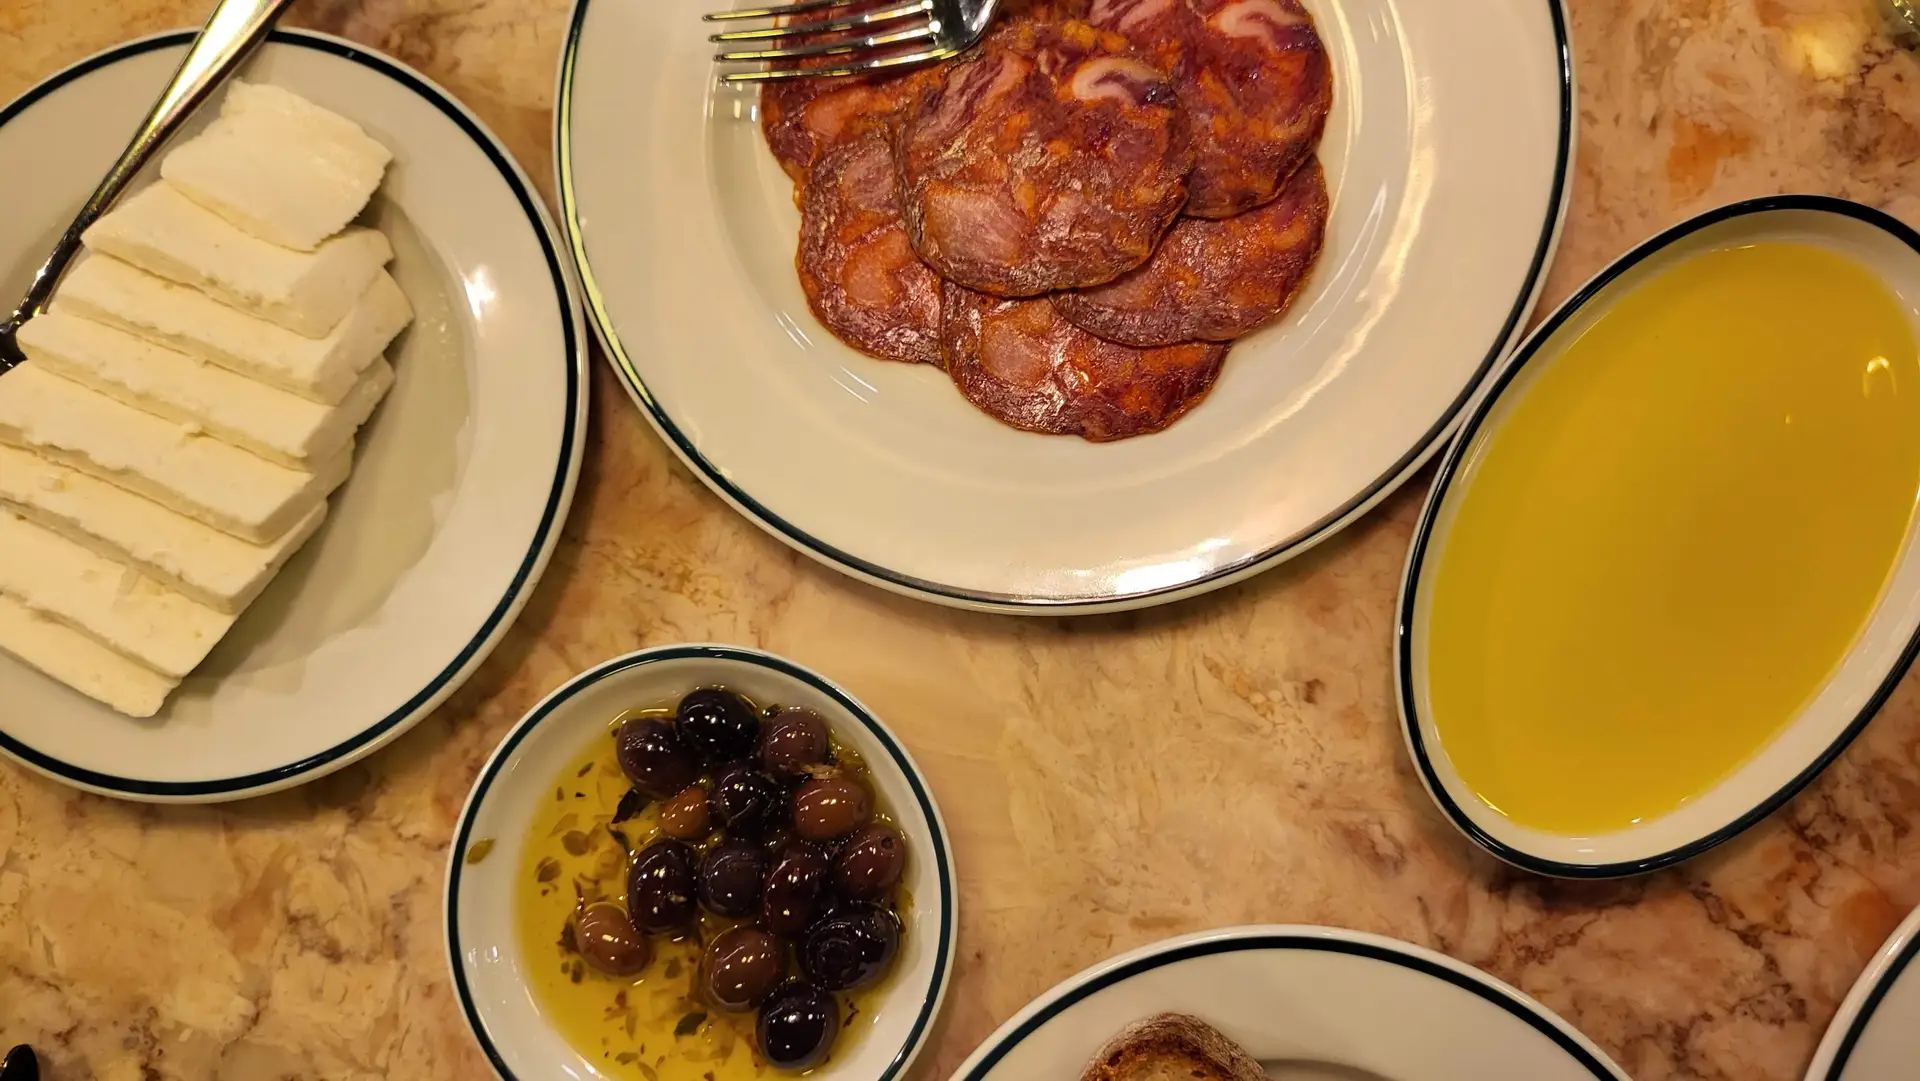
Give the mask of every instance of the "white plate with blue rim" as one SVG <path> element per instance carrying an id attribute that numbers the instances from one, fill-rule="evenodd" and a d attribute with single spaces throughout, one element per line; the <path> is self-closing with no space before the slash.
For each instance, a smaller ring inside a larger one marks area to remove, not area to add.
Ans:
<path id="1" fill-rule="evenodd" d="M 1887 940 L 1847 995 L 1818 1048 L 1805 1081 L 1911 1081 L 1920 1071 L 1920 962 L 1920 909 L 1915 909 Z"/>
<path id="2" fill-rule="evenodd" d="M 1238 1044 L 1282 1081 L 1627 1081 L 1626 1075 L 1600 1049 L 1539 1002 L 1487 974 L 1436 952 L 1380 936 L 1325 927 L 1276 925 L 1220 929 L 1167 940 L 1115 957 L 1062 982 L 1006 1022 L 953 1074 L 953 1081 L 1017 1081 L 1078 1078 L 1109 1039 L 1133 1023 L 1168 1011 L 1196 1016 Z"/>
<path id="3" fill-rule="evenodd" d="M 581 271 L 590 315 L 616 374 L 663 439 L 707 485 L 756 524 L 805 555 L 872 584 L 940 604 L 1021 613 L 1074 613 L 1142 607 L 1221 587 L 1300 553 L 1366 512 L 1440 447 L 1477 383 L 1521 335 L 1559 232 L 1574 141 L 1573 79 L 1565 17 L 1558 0 L 1490 0 L 1464 35 L 1453 7 L 1402 0 L 1306 0 L 1334 65 L 1334 104 L 1320 152 L 1334 200 L 1326 247 L 1306 289 L 1283 320 L 1238 344 L 1210 395 L 1166 432 L 1105 445 L 1015 431 L 970 408 L 936 367 L 872 361 L 840 344 L 813 319 L 793 271 L 798 221 L 790 182 L 764 146 L 754 87 L 718 85 L 702 13 L 728 0 L 576 0 L 562 63 L 554 132 L 563 221 Z"/>
<path id="4" fill-rule="evenodd" d="M 395 241 L 393 272 L 415 307 L 416 320 L 392 351 L 397 386 L 362 434 L 353 477 L 337 494 L 327 523 L 153 721 L 131 721 L 0 655 L 0 751 L 59 781 L 108 795 L 152 801 L 219 801 L 286 788 L 340 768 L 388 743 L 440 705 L 481 664 L 520 611 L 547 563 L 573 495 L 585 432 L 585 331 L 571 268 L 531 181 L 475 116 L 418 72 L 358 44 L 314 32 L 276 31 L 240 74 L 246 79 L 283 86 L 357 122 L 395 154 L 388 176 L 368 213 Z M 181 61 L 192 34 L 181 30 L 117 45 L 55 74 L 0 109 L 0 160 L 34 165 L 9 171 L 0 220 L 0 295 L 15 297 Z"/>
<path id="5" fill-rule="evenodd" d="M 1920 232 L 1874 208 L 1824 195 L 1768 196 L 1715 208 L 1654 236 L 1607 267 L 1550 315 L 1488 384 L 1440 465 L 1409 550 L 1398 607 L 1396 634 L 1397 702 L 1408 751 L 1429 794 L 1454 827 L 1492 854 L 1528 872 L 1566 878 L 1611 878 L 1646 873 L 1692 858 L 1738 835 L 1785 804 L 1832 762 L 1878 713 L 1920 651 L 1920 530 L 1910 530 L 1861 633 L 1810 699 L 1772 740 L 1707 790 L 1668 811 L 1623 829 L 1593 834 L 1557 833 L 1528 826 L 1506 816 L 1473 791 L 1449 758 L 1434 712 L 1429 675 L 1434 577 L 1478 454 L 1536 376 L 1619 297 L 1693 254 L 1778 240 L 1810 244 L 1843 253 L 1874 273 L 1906 308 L 1915 332 L 1920 334 Z"/>
<path id="6" fill-rule="evenodd" d="M 533 708 L 510 732 L 480 773 L 458 821 L 449 855 L 444 918 L 453 984 L 465 1018 L 491 1063 L 504 1081 L 572 1081 L 633 1076 L 617 1056 L 643 1051 L 640 1045 L 581 1049 L 565 1038 L 562 1025 L 533 991 L 530 969 L 551 959 L 528 956 L 521 944 L 516 886 L 524 869 L 527 834 L 540 808 L 554 798 L 554 778 L 566 774 L 596 740 L 606 740 L 610 724 L 630 710 L 671 706 L 695 688 L 723 686 L 761 705 L 808 708 L 826 721 L 835 739 L 864 760 L 868 781 L 907 844 L 908 858 L 901 887 L 913 902 L 903 910 L 899 951 L 875 1001 L 864 1004 L 862 1030 L 807 1076 L 829 1081 L 895 1081 L 905 1075 L 932 1032 L 952 974 L 958 925 L 958 893 L 951 844 L 927 779 L 899 740 L 868 708 L 825 677 L 783 658 L 744 647 L 699 644 L 658 647 L 612 659 L 574 678 Z"/>

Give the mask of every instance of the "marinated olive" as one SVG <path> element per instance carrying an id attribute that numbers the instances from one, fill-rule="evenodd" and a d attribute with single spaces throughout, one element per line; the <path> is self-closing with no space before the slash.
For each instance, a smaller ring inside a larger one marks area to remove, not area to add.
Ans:
<path id="1" fill-rule="evenodd" d="M 650 963 L 653 951 L 650 941 L 636 930 L 624 909 L 611 902 L 600 902 L 587 906 L 575 919 L 574 940 L 582 957 L 591 967 L 610 975 L 622 977 L 637 975 Z"/>
<path id="2" fill-rule="evenodd" d="M 880 898 L 900 880 L 905 865 L 905 844 L 897 832 L 883 825 L 870 825 L 856 831 L 843 842 L 834 857 L 833 882 L 839 892 L 853 900 L 874 900 Z"/>
<path id="3" fill-rule="evenodd" d="M 830 991 L 846 991 L 870 985 L 883 976 L 898 950 L 899 926 L 896 918 L 890 911 L 867 902 L 849 902 L 839 907 L 833 916 L 815 923 L 806 934 L 799 952 L 800 965 L 806 976 Z"/>
<path id="4" fill-rule="evenodd" d="M 707 789 L 697 784 L 689 786 L 662 806 L 660 813 L 660 829 L 668 837 L 684 841 L 696 841 L 705 838 L 711 829 Z"/>
<path id="5" fill-rule="evenodd" d="M 681 700 L 676 713 L 676 728 L 682 740 L 703 762 L 716 763 L 748 757 L 753 751 L 759 736 L 760 722 L 751 706 L 736 694 L 719 688 L 707 688 L 694 691 Z"/>
<path id="6" fill-rule="evenodd" d="M 795 795 L 793 803 L 794 829 L 801 838 L 816 841 L 828 841 L 845 835 L 865 825 L 871 817 L 871 799 L 864 787 L 845 776 L 820 776 L 807 781 Z"/>
<path id="7" fill-rule="evenodd" d="M 616 735 L 617 758 L 624 773 L 642 793 L 654 799 L 668 799 L 696 781 L 698 762 L 682 742 L 668 721 L 650 718 L 632 718 L 622 724 Z"/>
<path id="8" fill-rule="evenodd" d="M 764 932 L 750 927 L 736 927 L 720 934 L 709 946 L 705 956 L 704 972 L 709 999 L 722 1009 L 738 1012 L 752 1009 L 768 998 L 785 977 L 786 963 L 785 951 L 779 940 Z"/>
<path id="9" fill-rule="evenodd" d="M 699 870 L 699 899 L 708 910 L 720 916 L 740 918 L 753 915 L 760 906 L 766 874 L 766 858 L 757 844 L 744 839 L 730 838 L 708 850 L 701 862 Z"/>
<path id="10" fill-rule="evenodd" d="M 692 849 L 675 839 L 657 840 L 641 852 L 631 868 L 628 885 L 629 913 L 635 927 L 644 932 L 661 933 L 683 928 L 695 914 L 696 862 Z"/>
<path id="11" fill-rule="evenodd" d="M 772 933 L 791 938 L 798 937 L 815 917 L 830 868 L 829 858 L 819 847 L 804 841 L 792 841 L 781 849 L 766 880 L 762 909 L 762 923 Z"/>
<path id="12" fill-rule="evenodd" d="M 762 768 L 777 778 L 798 778 L 804 776 L 808 768 L 824 764 L 830 755 L 830 736 L 827 724 L 816 714 L 805 709 L 790 708 L 780 712 L 769 722 L 759 742 L 758 753 Z"/>
<path id="13" fill-rule="evenodd" d="M 792 981 L 777 989 L 761 1010 L 755 1032 L 763 1055 L 774 1067 L 796 1071 L 811 1069 L 825 1059 L 838 1033 L 840 1024 L 837 1005 L 832 996 L 804 981 Z"/>
<path id="14" fill-rule="evenodd" d="M 787 793 L 770 777 L 742 764 L 722 771 L 715 781 L 709 799 L 709 811 L 714 822 L 733 836 L 753 838 L 763 837 L 786 825 Z"/>

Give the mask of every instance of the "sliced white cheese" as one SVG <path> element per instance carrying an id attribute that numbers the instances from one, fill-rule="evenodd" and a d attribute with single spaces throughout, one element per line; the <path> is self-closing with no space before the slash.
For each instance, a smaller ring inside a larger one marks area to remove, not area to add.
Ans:
<path id="1" fill-rule="evenodd" d="M 0 506 L 110 558 L 136 566 L 152 578 L 216 610 L 231 614 L 242 612 L 264 590 L 281 566 L 313 536 L 329 513 L 326 502 L 319 503 L 285 535 L 270 544 L 260 545 L 241 540 L 115 485 L 12 446 L 0 445 Z"/>
<path id="2" fill-rule="evenodd" d="M 145 719 L 157 714 L 178 682 L 115 653 L 73 629 L 48 618 L 0 594 L 0 647 L 48 676 L 128 716 Z"/>
<path id="3" fill-rule="evenodd" d="M 236 81 L 230 84 L 219 118 L 202 133 L 166 154 L 160 175 L 186 195 L 249 234 L 285 247 L 309 252 L 350 223 L 368 203 L 393 155 L 354 123 L 277 86 Z"/>
<path id="4" fill-rule="evenodd" d="M 325 337 L 348 314 L 393 254 L 389 241 L 377 230 L 353 226 L 329 239 L 312 252 L 295 251 L 251 236 L 160 180 L 130 197 L 87 230 L 83 237 L 88 249 L 111 255 L 164 278 L 199 289 L 216 299 L 311 338 Z"/>
<path id="5" fill-rule="evenodd" d="M 195 290 L 151 275 L 117 259 L 91 254 L 71 271 L 56 293 L 55 306 L 139 335 L 179 351 L 324 404 L 338 404 L 357 386 L 363 373 L 412 319 L 411 307 L 397 283 L 382 270 L 346 318 L 324 338 L 314 340 L 220 303 Z"/>
<path id="6" fill-rule="evenodd" d="M 131 407 L 53 374 L 30 360 L 0 378 L 0 441 L 35 451 L 62 464 L 97 476 L 216 528 L 255 543 L 269 543 L 285 535 L 346 478 L 351 466 L 351 445 L 312 472 L 286 469 L 241 449 Z"/>
<path id="7" fill-rule="evenodd" d="M 88 635 L 103 645 L 168 677 L 183 678 L 200 663 L 231 627 L 236 617 L 205 606 L 148 578 L 133 567 L 112 561 L 51 531 L 9 513 L 0 513 L 0 593 Z"/>
<path id="8" fill-rule="evenodd" d="M 207 433 L 289 468 L 304 469 L 337 453 L 368 418 L 393 383 L 394 373 L 384 359 L 376 359 L 339 406 L 326 406 L 198 360 L 113 327 L 58 309 L 28 321 L 17 333 L 24 354 L 50 371 L 174 423 L 200 425 Z"/>

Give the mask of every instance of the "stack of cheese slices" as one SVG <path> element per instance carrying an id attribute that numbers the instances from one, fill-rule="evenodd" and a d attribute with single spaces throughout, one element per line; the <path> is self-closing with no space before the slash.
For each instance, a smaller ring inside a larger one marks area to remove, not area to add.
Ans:
<path id="1" fill-rule="evenodd" d="M 354 123 L 275 86 L 234 83 L 215 122 L 164 158 L 160 180 L 131 195 L 85 233 L 85 257 L 62 282 L 48 311 L 20 328 L 26 363 L 0 377 L 0 648 L 125 714 L 151 717 L 323 521 L 329 494 L 349 476 L 357 432 L 395 381 L 383 351 L 413 317 L 407 298 L 385 269 L 393 250 L 380 231 L 351 225 L 381 182 L 392 154 Z"/>

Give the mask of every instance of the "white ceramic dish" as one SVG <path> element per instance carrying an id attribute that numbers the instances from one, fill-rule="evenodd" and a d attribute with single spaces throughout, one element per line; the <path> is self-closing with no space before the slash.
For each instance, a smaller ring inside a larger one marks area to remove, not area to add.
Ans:
<path id="1" fill-rule="evenodd" d="M 1920 909 L 1916 909 L 1883 945 L 1849 993 L 1827 1031 L 1806 1074 L 1806 1081 L 1911 1081 L 1920 1070 L 1920 965 L 1912 964 L 1920 954 Z"/>
<path id="2" fill-rule="evenodd" d="M 937 369 L 869 360 L 837 342 L 813 320 L 792 269 L 798 224 L 790 183 L 764 147 L 755 88 L 717 86 L 701 12 L 714 0 L 576 0 L 558 91 L 556 146 L 563 211 L 593 319 L 616 372 L 665 440 L 722 498 L 795 549 L 866 581 L 942 604 L 1007 611 L 1069 613 L 1145 606 L 1225 585 L 1306 549 L 1373 505 L 1438 448 L 1474 386 L 1521 332 L 1558 233 L 1573 137 L 1572 80 L 1564 17 L 1556 0 L 1488 0 L 1464 35 L 1454 8 L 1402 0 L 1308 0 L 1335 66 L 1335 102 L 1321 150 L 1334 198 L 1328 245 L 1308 287 L 1283 321 L 1239 344 L 1211 396 L 1167 432 L 1108 445 L 1015 432 L 971 408 Z"/>
<path id="3" fill-rule="evenodd" d="M 1877 272 L 1920 326 L 1920 234 L 1877 210 L 1842 200 L 1816 196 L 1782 196 L 1749 201 L 1711 211 L 1662 233 L 1625 255 L 1578 291 L 1531 336 L 1471 409 L 1460 435 L 1444 458 L 1415 534 L 1402 584 L 1395 641 L 1400 713 L 1409 750 L 1430 794 L 1453 823 L 1494 855 L 1533 872 L 1564 877 L 1616 877 L 1650 871 L 1694 856 L 1734 836 L 1779 807 L 1822 770 L 1873 717 L 1920 649 L 1920 531 L 1910 531 L 1888 585 L 1858 641 L 1815 698 L 1779 736 L 1720 784 L 1672 812 L 1628 829 L 1598 836 L 1568 836 L 1522 827 L 1494 811 L 1472 793 L 1453 769 L 1435 729 L 1426 677 L 1431 577 L 1457 509 L 1456 483 L 1493 430 L 1527 388 L 1536 357 L 1550 358 L 1624 292 L 1676 262 L 1698 252 L 1765 239 L 1795 240 L 1833 247 Z"/>
<path id="4" fill-rule="evenodd" d="M 545 566 L 572 497 L 582 446 L 586 398 L 584 325 L 569 268 L 532 184 L 474 116 L 417 72 L 360 46 L 316 33 L 276 32 L 242 75 L 287 87 L 356 121 L 395 152 L 394 164 L 371 212 L 395 240 L 394 273 L 414 304 L 417 319 L 393 352 L 398 386 L 362 435 L 355 475 L 337 495 L 330 520 L 154 722 L 133 722 L 0 656 L 0 749 L 51 777 L 105 794 L 148 800 L 218 801 L 287 787 L 345 765 L 390 741 L 446 699 L 483 660 L 518 613 Z M 9 171 L 0 218 L 0 295 L 15 296 L 177 66 L 192 35 L 177 31 L 117 46 L 54 75 L 0 111 L 0 160 L 35 164 Z"/>
<path id="5" fill-rule="evenodd" d="M 1002 1026 L 954 1073 L 954 1081 L 1017 1081 L 1079 1078 L 1094 1053 L 1126 1025 L 1164 1011 L 1190 1013 L 1213 1025 L 1259 1060 L 1277 1081 L 1627 1081 L 1601 1050 L 1531 997 L 1469 966 L 1428 950 L 1380 936 L 1313 926 L 1256 926 L 1210 931 L 1156 943 L 1090 968 L 1051 989 Z"/>
<path id="6" fill-rule="evenodd" d="M 534 708 L 503 741 L 477 779 L 459 821 L 449 857 L 445 919 L 453 981 L 465 1018 L 504 1081 L 580 1081 L 607 1076 L 556 1031 L 528 990 L 515 925 L 513 878 L 521 861 L 525 830 L 559 774 L 625 710 L 672 703 L 697 686 L 724 685 L 760 702 L 811 708 L 826 720 L 840 742 L 862 754 L 872 783 L 907 841 L 910 856 L 903 886 L 914 899 L 887 991 L 873 1010 L 872 1026 L 850 1049 L 806 1076 L 827 1081 L 891 1081 L 904 1075 L 931 1032 L 951 975 L 958 924 L 956 883 L 950 841 L 926 780 L 897 738 L 863 705 L 820 675 L 782 658 L 751 649 L 717 645 L 681 645 L 645 650 L 606 662 L 567 683 Z M 495 841 L 484 860 L 468 865 L 464 854 L 483 837 Z"/>

